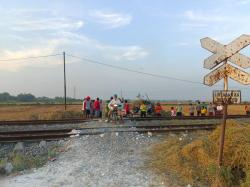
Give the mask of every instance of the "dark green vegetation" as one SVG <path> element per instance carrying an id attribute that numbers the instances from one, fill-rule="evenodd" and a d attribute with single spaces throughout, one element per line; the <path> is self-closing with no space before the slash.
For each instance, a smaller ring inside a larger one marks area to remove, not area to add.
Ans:
<path id="1" fill-rule="evenodd" d="M 0 93 L 0 104 L 12 104 L 21 103 L 25 103 L 42 104 L 63 104 L 64 102 L 64 97 L 57 97 L 53 98 L 45 97 L 35 97 L 33 94 L 29 93 L 23 93 L 19 94 L 16 96 L 11 95 L 7 92 L 3 92 L 5 93 Z M 79 104 L 83 101 L 79 99 L 70 98 L 72 97 L 67 97 L 67 103 L 70 104 L 74 104 L 79 103 Z"/>

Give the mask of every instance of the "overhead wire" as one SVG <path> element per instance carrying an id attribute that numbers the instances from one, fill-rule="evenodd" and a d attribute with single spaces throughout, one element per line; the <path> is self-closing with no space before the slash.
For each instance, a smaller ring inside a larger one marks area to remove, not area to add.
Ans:
<path id="1" fill-rule="evenodd" d="M 195 81 L 178 78 L 164 75 L 160 75 L 158 74 L 141 71 L 127 68 L 125 67 L 109 64 L 105 63 L 95 60 L 85 57 L 81 57 L 74 55 L 66 53 L 65 54 L 70 57 L 75 58 L 82 61 L 100 65 L 108 67 L 125 71 L 135 73 L 149 76 L 153 77 L 160 78 L 177 81 L 200 85 L 205 86 L 202 82 Z M 42 58 L 58 56 L 62 56 L 64 54 L 51 54 L 49 55 L 33 56 L 20 58 L 4 59 L 0 59 L 0 61 L 11 61 L 24 60 L 31 59 Z M 243 89 L 248 89 L 246 88 L 230 87 L 232 88 Z M 216 85 L 214 86 L 216 87 L 220 87 L 222 86 Z"/>
<path id="2" fill-rule="evenodd" d="M 71 54 L 67 54 L 66 52 L 66 55 L 83 61 L 86 62 L 92 63 L 93 64 L 97 64 L 108 67 L 125 71 L 136 73 L 144 75 L 146 75 L 154 77 L 167 79 L 177 81 L 189 83 L 194 84 L 205 86 L 204 83 L 196 81 L 189 80 L 183 79 L 178 78 L 169 76 L 156 74 L 152 73 L 146 72 L 130 69 L 128 68 L 115 65 L 113 65 L 105 63 L 95 60 L 89 58 L 76 56 Z M 245 89 L 250 90 L 246 88 L 233 87 L 230 88 L 241 89 Z M 224 85 L 216 85 L 213 87 L 218 87 L 220 88 Z"/>
<path id="3" fill-rule="evenodd" d="M 79 59 L 80 60 L 95 64 L 99 64 L 100 65 L 110 67 L 112 68 L 126 71 L 140 74 L 145 75 L 151 76 L 154 77 L 168 79 L 177 81 L 186 82 L 190 83 L 195 84 L 203 85 L 203 83 L 197 81 L 193 81 L 184 79 L 177 78 L 169 76 L 156 74 L 152 73 L 146 72 L 130 69 L 128 68 L 115 65 L 113 65 L 105 63 L 95 60 L 90 59 L 85 57 L 80 57 L 73 55 L 69 54 L 65 54 L 68 56 Z"/>

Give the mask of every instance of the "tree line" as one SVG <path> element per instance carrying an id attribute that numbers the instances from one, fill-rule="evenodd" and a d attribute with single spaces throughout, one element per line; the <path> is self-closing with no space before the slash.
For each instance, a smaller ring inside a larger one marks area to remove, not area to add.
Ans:
<path id="1" fill-rule="evenodd" d="M 0 93 L 0 102 L 3 103 L 8 103 L 23 102 L 27 102 L 42 103 L 55 104 L 59 104 L 64 103 L 64 97 L 56 97 L 52 98 L 46 97 L 37 97 L 30 93 L 22 93 L 15 96 L 12 95 L 7 92 L 2 92 L 4 93 Z M 67 101 L 68 103 L 81 102 L 81 100 L 80 99 L 76 99 L 69 97 L 67 97 Z"/>

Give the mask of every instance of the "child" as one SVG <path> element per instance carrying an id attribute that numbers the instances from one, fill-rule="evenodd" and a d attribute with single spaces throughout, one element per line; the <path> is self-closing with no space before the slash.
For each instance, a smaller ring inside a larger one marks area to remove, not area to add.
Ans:
<path id="1" fill-rule="evenodd" d="M 171 116 L 174 117 L 176 116 L 176 111 L 174 107 L 171 107 Z"/>

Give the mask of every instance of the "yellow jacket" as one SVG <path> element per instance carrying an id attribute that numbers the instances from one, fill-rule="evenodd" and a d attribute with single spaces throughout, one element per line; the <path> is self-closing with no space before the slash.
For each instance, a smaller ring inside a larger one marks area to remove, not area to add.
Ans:
<path id="1" fill-rule="evenodd" d="M 141 104 L 143 105 L 140 105 L 140 109 L 142 112 L 146 112 L 147 108 L 145 104 Z"/>

